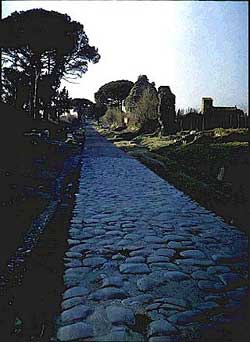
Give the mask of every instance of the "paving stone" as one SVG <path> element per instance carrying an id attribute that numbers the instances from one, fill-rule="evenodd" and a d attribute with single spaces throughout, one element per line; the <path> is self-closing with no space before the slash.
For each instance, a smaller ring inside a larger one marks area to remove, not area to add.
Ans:
<path id="1" fill-rule="evenodd" d="M 174 241 L 181 242 L 186 240 L 187 238 L 186 236 L 178 235 L 170 234 L 166 234 L 168 235 L 164 235 L 164 240 L 167 241 Z"/>
<path id="2" fill-rule="evenodd" d="M 112 305 L 111 305 L 106 308 L 107 316 L 110 322 L 114 324 L 120 324 L 122 323 L 130 325 L 134 325 L 135 323 L 135 319 L 133 311 L 131 309 L 123 307 L 124 306 L 119 306 L 116 304 Z"/>
<path id="3" fill-rule="evenodd" d="M 130 234 L 126 234 L 124 237 L 124 239 L 134 240 L 138 240 L 142 238 L 141 237 L 139 234 L 131 233 Z"/>
<path id="4" fill-rule="evenodd" d="M 112 328 L 111 332 L 105 336 L 97 339 L 99 340 L 97 341 L 116 342 L 126 342 L 124 341 L 133 342 L 143 342 L 144 340 L 143 336 L 142 335 L 131 330 L 126 328 L 126 327 L 117 326 L 117 327 Z"/>
<path id="5" fill-rule="evenodd" d="M 190 248 L 194 246 L 194 242 L 192 241 L 182 241 L 183 246 L 188 247 Z"/>
<path id="6" fill-rule="evenodd" d="M 181 312 L 173 315 L 168 318 L 168 320 L 174 324 L 180 324 L 180 325 L 184 324 L 188 324 L 188 323 L 200 321 L 201 317 L 202 319 L 202 315 L 201 311 L 197 310 L 188 310 L 190 311 Z"/>
<path id="7" fill-rule="evenodd" d="M 150 243 L 162 243 L 164 242 L 162 238 L 155 236 L 146 236 L 145 238 L 144 236 L 144 241 Z"/>
<path id="8" fill-rule="evenodd" d="M 176 264 L 169 262 L 165 263 L 161 263 L 159 262 L 157 263 L 152 263 L 150 264 L 150 268 L 154 271 L 160 270 L 165 271 L 176 271 L 180 269 Z"/>
<path id="9" fill-rule="evenodd" d="M 85 295 L 89 294 L 89 290 L 85 287 L 79 286 L 77 287 L 73 287 L 69 289 L 64 292 L 63 297 L 64 300 L 69 298 L 81 296 L 87 296 Z"/>
<path id="10" fill-rule="evenodd" d="M 145 263 L 145 257 L 141 256 L 137 256 L 133 257 L 130 257 L 126 258 L 125 262 L 128 263 Z"/>
<path id="11" fill-rule="evenodd" d="M 159 308 L 160 308 L 161 304 L 162 303 L 154 303 L 146 306 L 146 310 L 149 311 L 155 310 Z"/>
<path id="12" fill-rule="evenodd" d="M 126 264 L 121 264 L 119 268 L 121 273 L 125 273 L 125 274 L 129 273 L 138 274 L 150 273 L 150 269 L 148 268 L 147 264 L 143 263 L 124 263 Z"/>
<path id="13" fill-rule="evenodd" d="M 161 308 L 170 311 L 168 310 L 173 310 L 178 312 L 179 311 L 183 311 L 186 309 L 183 307 L 168 303 L 165 304 L 163 304 L 162 303 Z"/>
<path id="14" fill-rule="evenodd" d="M 187 249 L 187 247 L 186 247 L 181 243 L 183 242 L 174 241 L 170 241 L 167 245 L 168 248 L 177 249 Z"/>
<path id="15" fill-rule="evenodd" d="M 167 248 L 165 249 L 161 248 L 157 250 L 153 253 L 156 255 L 162 256 L 171 257 L 175 254 L 175 251 L 172 249 L 167 249 Z"/>
<path id="16" fill-rule="evenodd" d="M 73 268 L 82 266 L 82 262 L 79 260 L 72 259 L 72 260 L 66 263 L 65 266 L 69 268 Z"/>
<path id="17" fill-rule="evenodd" d="M 83 251 L 83 253 L 90 250 L 91 248 L 91 246 L 85 243 L 81 243 L 81 244 L 73 246 L 74 247 L 71 247 L 69 251 L 72 252 L 82 253 Z"/>
<path id="18" fill-rule="evenodd" d="M 245 287 L 247 288 L 239 288 L 231 290 L 226 292 L 225 295 L 229 298 L 236 301 L 238 300 L 242 300 L 249 296 L 249 287 Z"/>
<path id="19" fill-rule="evenodd" d="M 238 283 L 243 280 L 242 279 L 237 273 L 223 273 L 218 275 L 219 279 L 226 285 L 232 285 L 236 283 Z"/>
<path id="20" fill-rule="evenodd" d="M 75 268 L 70 268 L 65 270 L 65 275 L 69 275 L 73 274 L 74 275 L 85 274 L 89 272 L 90 272 L 91 269 L 88 267 L 73 267 Z"/>
<path id="21" fill-rule="evenodd" d="M 188 274 L 178 271 L 165 271 L 164 273 L 164 277 L 166 280 L 170 280 L 179 281 L 190 279 L 190 276 Z"/>
<path id="22" fill-rule="evenodd" d="M 93 236 L 100 236 L 106 234 L 106 230 L 102 229 L 91 229 Z"/>
<path id="23" fill-rule="evenodd" d="M 231 255 L 227 254 L 229 255 L 223 254 L 214 254 L 213 256 L 212 254 L 212 259 L 216 262 L 220 263 L 224 264 L 223 263 L 227 264 L 228 263 L 234 263 L 240 261 L 242 257 L 239 255 Z"/>
<path id="24" fill-rule="evenodd" d="M 111 277 L 105 277 L 102 282 L 102 286 L 100 287 L 108 287 L 112 286 L 117 287 L 122 287 L 123 285 L 123 281 L 122 277 L 118 276 L 113 276 Z"/>
<path id="25" fill-rule="evenodd" d="M 141 244 L 144 242 L 138 241 L 136 242 L 139 244 L 131 244 L 131 242 L 129 242 L 129 244 L 124 247 L 123 250 L 125 250 L 131 252 L 132 252 L 143 249 L 144 245 Z"/>
<path id="26" fill-rule="evenodd" d="M 69 258 L 81 258 L 82 256 L 82 254 L 81 253 L 73 252 L 66 252 L 65 255 Z"/>
<path id="27" fill-rule="evenodd" d="M 144 294 L 140 295 L 128 298 L 123 300 L 122 303 L 125 305 L 130 305 L 128 306 L 135 304 L 142 304 L 151 302 L 153 300 L 153 296 L 150 294 Z"/>
<path id="28" fill-rule="evenodd" d="M 72 268 L 68 270 L 66 269 L 64 276 L 63 276 L 65 284 L 68 287 L 74 287 L 79 285 L 86 277 L 86 275 L 90 272 L 83 271 L 85 272 L 82 272 L 77 269 L 79 269 L 77 266 L 76 268 Z M 75 283 L 78 285 L 73 285 Z M 80 269 L 82 269 L 81 267 Z M 68 271 L 70 272 L 67 272 Z"/>
<path id="29" fill-rule="evenodd" d="M 229 272 L 231 271 L 229 267 L 225 266 L 210 266 L 209 268 L 208 266 L 207 272 L 211 274 L 224 273 Z"/>
<path id="30" fill-rule="evenodd" d="M 148 310 L 147 315 L 151 320 L 152 321 L 165 320 L 165 316 L 161 313 L 159 311 L 161 310 L 151 310 L 153 311 L 149 311 Z"/>
<path id="31" fill-rule="evenodd" d="M 68 239 L 67 241 L 70 246 L 76 245 L 80 244 L 80 240 L 74 239 Z"/>
<path id="32" fill-rule="evenodd" d="M 84 275 L 78 276 L 77 275 L 73 276 L 69 275 L 71 276 L 65 276 L 64 274 L 63 281 L 64 279 L 64 284 L 66 288 L 69 288 L 81 285 L 81 283 L 84 279 L 85 278 Z"/>
<path id="33" fill-rule="evenodd" d="M 147 258 L 147 262 L 150 263 L 158 263 L 158 262 L 162 263 L 169 262 L 170 258 L 169 260 L 169 257 L 161 256 L 151 256 Z"/>
<path id="34" fill-rule="evenodd" d="M 108 231 L 104 234 L 107 236 L 114 236 L 115 235 L 120 236 L 124 235 L 121 231 L 117 230 L 112 230 Z"/>
<path id="35" fill-rule="evenodd" d="M 174 325 L 165 320 L 158 320 L 151 323 L 150 322 L 149 330 L 149 334 L 148 332 L 149 337 L 154 336 L 160 335 L 161 336 L 172 335 L 178 333 L 178 331 Z"/>
<path id="36" fill-rule="evenodd" d="M 204 300 L 207 301 L 218 302 L 216 303 L 222 304 L 226 302 L 226 298 L 225 298 L 224 294 L 220 295 L 210 295 L 205 297 Z"/>
<path id="37" fill-rule="evenodd" d="M 140 291 L 147 292 L 147 291 L 152 289 L 160 283 L 160 281 L 155 280 L 157 279 L 152 279 L 154 278 L 147 276 L 149 277 L 144 277 L 137 280 L 137 286 Z"/>
<path id="38" fill-rule="evenodd" d="M 112 260 L 124 260 L 127 258 L 125 256 L 119 253 L 117 254 L 113 256 L 112 255 Z"/>
<path id="39" fill-rule="evenodd" d="M 86 301 L 85 300 L 83 297 L 72 297 L 74 298 L 70 298 L 65 300 L 61 303 L 62 310 L 66 310 L 71 308 L 77 305 L 82 304 Z"/>
<path id="40" fill-rule="evenodd" d="M 208 266 L 213 265 L 213 262 L 211 260 L 201 259 L 196 259 L 189 258 L 185 259 L 177 259 L 176 258 L 175 263 L 179 265 L 194 266 Z"/>
<path id="41" fill-rule="evenodd" d="M 86 266 L 98 266 L 103 265 L 106 261 L 106 259 L 102 257 L 95 257 L 91 258 L 87 258 L 83 260 L 83 265 Z"/>
<path id="42" fill-rule="evenodd" d="M 73 324 L 63 327 L 59 328 L 57 335 L 58 340 L 67 342 L 68 341 L 72 341 L 77 339 L 84 338 L 92 337 L 93 335 L 93 330 L 91 325 L 86 323 L 80 322 L 78 323 Z"/>
<path id="43" fill-rule="evenodd" d="M 206 302 L 198 304 L 192 309 L 196 310 L 205 311 L 209 311 L 214 310 L 219 308 L 220 306 L 215 302 L 209 301 L 211 302 Z"/>
<path id="44" fill-rule="evenodd" d="M 180 255 L 186 258 L 190 258 L 194 259 L 199 258 L 197 259 L 202 259 L 206 258 L 206 255 L 202 252 L 198 250 L 186 250 L 181 252 L 180 251 Z"/>
<path id="45" fill-rule="evenodd" d="M 108 287 L 100 289 L 99 289 L 89 296 L 89 299 L 95 300 L 99 300 L 116 299 L 122 299 L 127 297 L 127 296 L 124 290 L 114 287 Z"/>
<path id="46" fill-rule="evenodd" d="M 79 320 L 83 320 L 92 313 L 93 313 L 93 308 L 92 310 L 89 306 L 83 305 L 76 305 L 78 306 L 74 306 L 74 307 L 62 312 L 61 317 L 61 321 L 64 323 L 69 323 L 73 321 Z"/>
<path id="47" fill-rule="evenodd" d="M 173 337 L 172 335 L 171 337 L 169 336 L 170 337 L 164 336 L 152 336 L 154 337 L 150 337 L 148 341 L 151 342 L 174 342 L 175 340 L 174 341 L 172 337 Z"/>
<path id="48" fill-rule="evenodd" d="M 163 298 L 155 299 L 155 302 L 158 302 L 166 304 L 170 304 L 180 307 L 185 308 L 187 307 L 187 303 L 185 299 L 181 298 L 173 297 L 167 297 Z"/>
<path id="49" fill-rule="evenodd" d="M 82 240 L 86 240 L 91 238 L 95 235 L 88 232 L 82 232 L 78 234 L 77 237 L 78 239 Z"/>
<path id="50" fill-rule="evenodd" d="M 152 249 L 147 248 L 147 249 L 136 250 L 131 252 L 130 251 L 130 256 L 142 256 L 146 257 L 150 255 L 152 253 Z"/>
<path id="51" fill-rule="evenodd" d="M 191 273 L 191 277 L 194 279 L 203 280 L 210 280 L 214 277 L 210 274 L 209 274 L 205 271 L 197 270 L 199 271 L 196 271 Z"/>
<path id="52" fill-rule="evenodd" d="M 216 292 L 224 290 L 225 286 L 222 283 L 214 281 L 205 280 L 201 280 L 198 282 L 198 286 L 201 290 L 213 292 Z"/>
<path id="53" fill-rule="evenodd" d="M 122 248 L 127 249 L 131 244 L 131 240 L 127 239 L 124 239 L 120 240 L 120 241 L 116 243 L 116 246 L 119 248 L 124 247 Z"/>

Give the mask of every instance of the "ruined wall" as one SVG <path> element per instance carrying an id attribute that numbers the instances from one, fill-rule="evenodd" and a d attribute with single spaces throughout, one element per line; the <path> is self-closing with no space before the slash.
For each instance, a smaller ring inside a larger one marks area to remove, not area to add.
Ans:
<path id="1" fill-rule="evenodd" d="M 194 113 L 195 112 L 191 112 L 184 115 L 178 115 L 177 118 L 177 123 L 178 131 L 195 130 L 201 131 L 203 128 L 203 118 L 204 118 L 202 114 Z"/>
<path id="2" fill-rule="evenodd" d="M 147 90 L 153 94 L 157 96 L 157 92 L 154 83 L 150 83 L 146 75 L 140 75 L 137 81 L 136 81 L 131 89 L 129 94 L 127 98 L 125 99 L 124 104 L 126 112 L 133 112 L 133 111 L 140 99 L 143 94 L 144 91 Z"/>
<path id="3" fill-rule="evenodd" d="M 160 86 L 158 90 L 158 96 L 159 100 L 158 109 L 159 120 L 161 128 L 161 133 L 164 134 L 170 134 L 175 132 L 177 127 L 176 124 L 175 100 L 175 96 L 171 91 L 169 86 Z"/>

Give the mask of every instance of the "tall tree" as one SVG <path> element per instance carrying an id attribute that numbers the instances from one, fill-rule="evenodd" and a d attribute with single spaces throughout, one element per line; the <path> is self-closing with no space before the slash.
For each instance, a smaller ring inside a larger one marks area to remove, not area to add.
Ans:
<path id="1" fill-rule="evenodd" d="M 69 113 L 72 103 L 67 89 L 65 88 L 67 87 L 63 87 L 63 89 L 59 91 L 56 92 L 56 96 L 53 98 L 53 102 L 55 106 L 54 117 L 52 117 L 56 120 L 60 120 L 59 119 L 62 114 Z"/>
<path id="2" fill-rule="evenodd" d="M 37 116 L 38 85 L 44 75 L 50 75 L 55 84 L 63 78 L 72 77 L 79 77 L 88 70 L 88 62 L 98 63 L 100 56 L 96 48 L 89 45 L 89 41 L 81 23 L 72 20 L 67 14 L 63 14 L 53 11 L 49 11 L 42 9 L 33 9 L 28 11 L 14 12 L 8 17 L 2 20 L 0 28 L 1 32 L 0 46 L 3 52 L 3 62 L 8 66 L 16 70 L 28 72 L 30 79 L 30 112 L 33 118 Z"/>
<path id="3" fill-rule="evenodd" d="M 95 102 L 106 106 L 113 106 L 118 107 L 121 109 L 122 105 L 122 101 L 127 97 L 133 85 L 133 82 L 126 80 L 120 80 L 116 81 L 113 81 L 106 84 L 101 87 L 95 94 Z"/>
<path id="4" fill-rule="evenodd" d="M 76 98 L 72 100 L 72 106 L 74 107 L 78 114 L 80 120 L 83 115 L 87 115 L 89 116 L 93 115 L 94 103 L 91 101 L 87 99 L 83 98 Z"/>

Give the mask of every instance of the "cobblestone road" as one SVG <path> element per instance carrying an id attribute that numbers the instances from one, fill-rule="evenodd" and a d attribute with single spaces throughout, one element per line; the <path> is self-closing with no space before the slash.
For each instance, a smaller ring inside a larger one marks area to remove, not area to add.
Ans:
<path id="1" fill-rule="evenodd" d="M 57 341 L 87 340 L 96 341 L 147 341 L 151 342 L 170 341 L 185 341 L 185 330 L 187 326 L 197 327 L 235 319 L 235 311 L 247 294 L 246 278 L 248 262 L 247 255 L 247 237 L 236 229 L 226 224 L 217 216 L 203 208 L 155 174 L 136 160 L 130 157 L 98 134 L 92 128 L 88 128 L 79 188 L 69 231 L 69 247 L 66 253 L 64 280 L 66 289 L 62 296 L 62 312 L 57 324 Z"/>

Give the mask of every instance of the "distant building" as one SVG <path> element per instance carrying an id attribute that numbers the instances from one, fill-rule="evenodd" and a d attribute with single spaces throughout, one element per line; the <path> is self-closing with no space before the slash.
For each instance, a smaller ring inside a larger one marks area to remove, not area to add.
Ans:
<path id="1" fill-rule="evenodd" d="M 243 111 L 235 106 L 236 107 L 223 107 L 213 106 L 213 99 L 209 97 L 202 97 L 201 113 L 203 116 L 203 129 L 211 129 L 219 127 L 226 128 L 242 128 L 247 127 L 246 118 Z"/>

